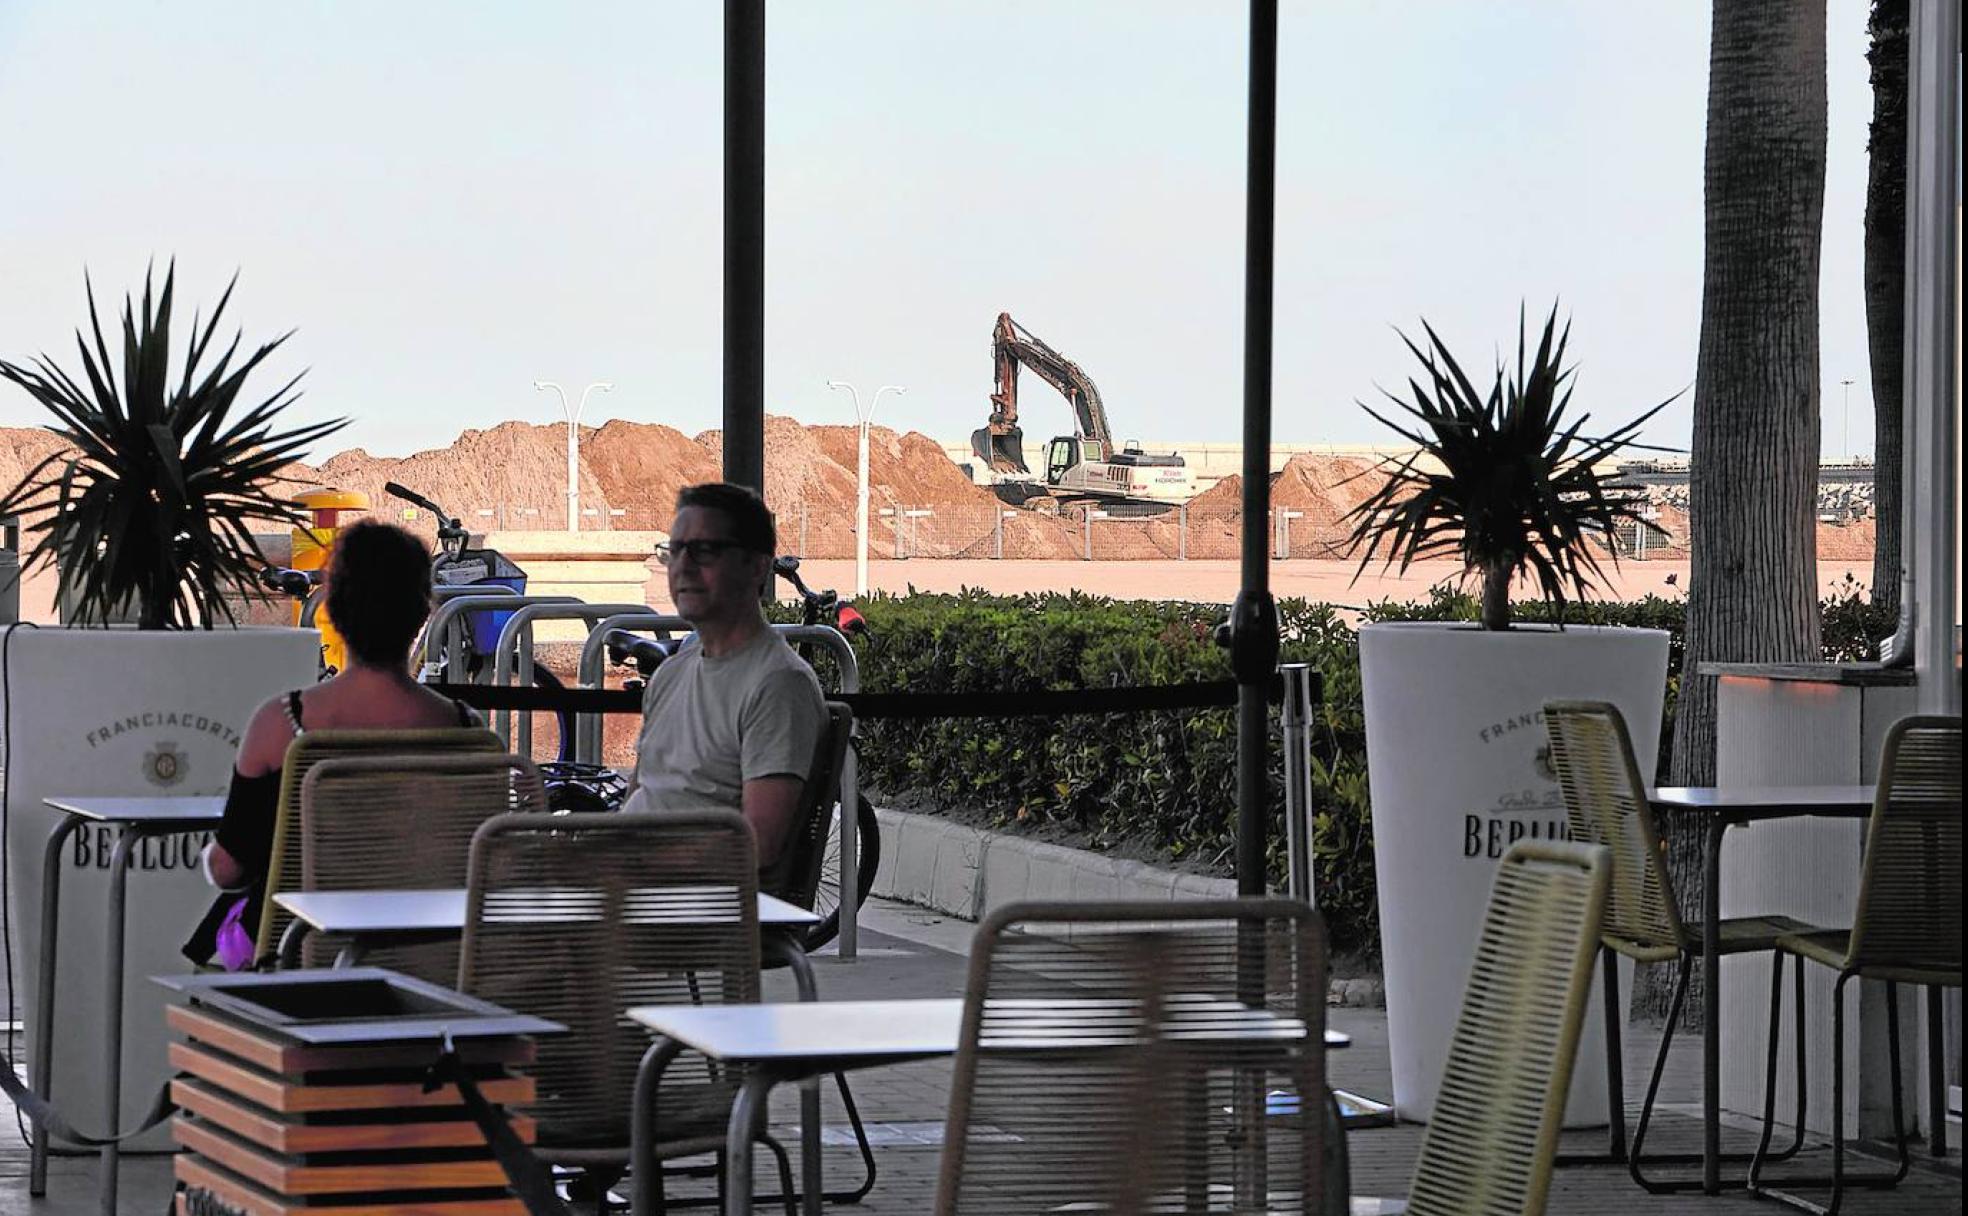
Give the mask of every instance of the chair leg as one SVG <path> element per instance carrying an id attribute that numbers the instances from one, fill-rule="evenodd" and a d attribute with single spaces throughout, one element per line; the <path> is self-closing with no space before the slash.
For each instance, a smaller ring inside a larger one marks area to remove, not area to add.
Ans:
<path id="1" fill-rule="evenodd" d="M 1693 968 L 1694 955 L 1683 953 L 1677 962 L 1677 976 L 1668 1014 L 1640 1113 L 1628 1152 L 1628 1171 L 1635 1183 L 1652 1194 L 1669 1194 L 1701 1189 L 1702 1181 L 1699 1175 L 1675 1178 L 1648 1177 L 1641 1169 L 1645 1165 L 1698 1164 L 1703 1160 L 1701 1153 L 1644 1154 L 1643 1149 L 1673 1038 L 1682 1016 Z M 1725 1156 L 1725 1160 L 1743 1159 L 1742 1155 Z"/>
<path id="2" fill-rule="evenodd" d="M 864 1180 L 855 1190 L 847 1192 L 829 1192 L 825 1196 L 831 1203 L 858 1203 L 870 1193 L 876 1182 L 877 1172 L 876 1160 L 860 1114 L 850 1089 L 845 1073 L 836 1073 L 835 1078 L 842 1103 L 855 1136 L 864 1167 Z"/>
<path id="3" fill-rule="evenodd" d="M 1609 1143 L 1608 1153 L 1614 1162 L 1623 1161 L 1627 1154 L 1624 1099 L 1623 1054 L 1622 1035 L 1624 1010 L 1621 1004 L 1618 968 L 1619 956 L 1609 948 L 1601 947 L 1601 964 L 1604 970 L 1604 1019 L 1608 1061 Z"/>
<path id="4" fill-rule="evenodd" d="M 1624 1164 L 1628 1161 L 1624 1101 L 1622 1024 L 1619 1004 L 1618 955 L 1603 945 L 1600 950 L 1600 965 L 1603 970 L 1604 1037 L 1606 1041 L 1609 1106 L 1608 1147 L 1605 1153 L 1560 1153 L 1554 1159 L 1554 1166 L 1601 1164 Z"/>
<path id="5" fill-rule="evenodd" d="M 799 1216 L 799 1196 L 794 1181 L 789 1155 L 784 1146 L 775 1137 L 765 1136 L 760 1139 L 768 1148 L 776 1162 L 781 1188 L 780 1195 L 783 1201 L 786 1216 Z"/>
<path id="6" fill-rule="evenodd" d="M 1894 1135 L 1898 1154 L 1898 1167 L 1889 1185 L 1897 1185 L 1909 1172 L 1911 1165 L 1908 1133 L 1905 1125 L 1902 1074 L 1899 1009 L 1897 997 L 1898 984 L 1888 980 L 1886 987 L 1888 1018 L 1889 1051 L 1891 1056 L 1890 1075 Z"/>
<path id="7" fill-rule="evenodd" d="M 1781 1021 L 1781 983 L 1784 960 L 1783 952 L 1775 952 L 1772 960 L 1771 1019 L 1768 1033 L 1763 1124 L 1758 1147 L 1752 1155 L 1749 1185 L 1753 1186 L 1764 1164 L 1787 1160 L 1796 1155 L 1804 1143 L 1807 1094 L 1807 1074 L 1805 1050 L 1804 962 L 1801 957 L 1796 960 L 1794 971 L 1794 1079 L 1796 1110 L 1793 1122 L 1793 1136 L 1789 1145 L 1774 1153 L 1768 1151 L 1774 1128 L 1775 1087 L 1779 1049 L 1779 1029 Z"/>
<path id="8" fill-rule="evenodd" d="M 1928 1030 L 1927 1052 L 1928 1056 L 1930 1154 L 1936 1158 L 1945 1158 L 1948 1154 L 1945 1062 L 1944 991 L 1939 985 L 1926 985 L 1926 1003 Z"/>
<path id="9" fill-rule="evenodd" d="M 1854 973 L 1842 971 L 1833 987 L 1833 1034 L 1832 1173 L 1828 1176 L 1803 1176 L 1778 1180 L 1786 1190 L 1761 1182 L 1760 1162 L 1753 1164 L 1750 1177 L 1750 1194 L 1770 1199 L 1817 1216 L 1836 1216 L 1847 1188 L 1888 1189 L 1897 1185 L 1910 1170 L 1910 1157 L 1904 1125 L 1902 1073 L 1899 1062 L 1899 1047 L 1897 985 L 1889 982 L 1886 987 L 1891 1086 L 1895 1136 L 1899 1151 L 1898 1169 L 1888 1174 L 1846 1174 L 1844 1167 L 1843 1105 L 1844 1091 L 1844 991 Z M 1823 1206 L 1794 1193 L 1795 1188 L 1830 1188 L 1829 1201 Z"/>

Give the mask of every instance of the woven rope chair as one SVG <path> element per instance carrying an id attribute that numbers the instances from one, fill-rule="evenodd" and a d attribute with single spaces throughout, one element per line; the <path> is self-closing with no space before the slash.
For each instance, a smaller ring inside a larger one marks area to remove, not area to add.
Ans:
<path id="1" fill-rule="evenodd" d="M 1556 700 L 1543 708 L 1552 764 L 1558 776 L 1573 839 L 1608 846 L 1612 860 L 1609 900 L 1600 945 L 1610 1103 L 1609 1152 L 1603 1155 L 1563 1155 L 1558 1164 L 1625 1162 L 1636 1183 L 1656 1194 L 1699 1189 L 1700 1175 L 1666 1178 L 1645 1174 L 1648 1165 L 1693 1165 L 1704 1160 L 1699 1153 L 1642 1154 L 1668 1055 L 1684 1004 L 1693 968 L 1702 951 L 1701 933 L 1684 923 L 1664 859 L 1663 845 L 1622 714 L 1609 702 Z M 1624 1022 L 1616 955 L 1644 964 L 1675 961 L 1677 970 L 1673 994 L 1631 1146 L 1626 1143 L 1621 1033 Z M 1727 918 L 1721 922 L 1721 952 L 1726 956 L 1767 950 L 1772 953 L 1771 1002 L 1773 1017 L 1780 1010 L 1783 959 L 1776 946 L 1781 935 L 1808 927 L 1783 915 Z M 1805 1074 L 1801 1051 L 1795 1061 L 1799 1133 L 1777 1158 L 1789 1158 L 1801 1148 Z M 1801 1033 L 1803 980 L 1801 966 L 1794 975 L 1796 1015 Z M 1729 1153 L 1721 1159 L 1747 1163 L 1752 1153 Z"/>
<path id="2" fill-rule="evenodd" d="M 1962 718 L 1925 716 L 1897 721 L 1886 739 L 1875 801 L 1867 832 L 1862 877 L 1852 926 L 1848 931 L 1807 927 L 1780 940 L 1783 951 L 1830 968 L 1838 974 L 1833 989 L 1833 1172 L 1828 1176 L 1781 1179 L 1785 1187 L 1831 1188 L 1829 1203 L 1822 1206 L 1762 1183 L 1763 1154 L 1750 1167 L 1750 1191 L 1813 1212 L 1836 1213 L 1846 1187 L 1887 1188 L 1904 1179 L 1910 1165 L 1903 1109 L 1897 990 L 1900 983 L 1925 985 L 1928 997 L 1931 1113 L 1935 1155 L 1945 1154 L 1946 1101 L 1938 1071 L 1944 1067 L 1942 990 L 1963 987 L 1962 816 Z M 1844 991 L 1853 977 L 1885 983 L 1892 1104 L 1898 1163 L 1891 1174 L 1848 1175 L 1844 1169 Z M 1772 1137 L 1776 1026 L 1772 1022 L 1762 1144 Z"/>
<path id="3" fill-rule="evenodd" d="M 295 737 L 287 748 L 275 813 L 276 817 L 256 944 L 256 959 L 272 961 L 282 934 L 292 917 L 274 903 L 273 896 L 279 892 L 301 889 L 303 870 L 302 845 L 299 821 L 301 786 L 310 768 L 323 758 L 368 755 L 405 755 L 460 752 L 506 752 L 506 745 L 492 732 L 479 728 L 452 727 L 424 729 L 309 730 Z"/>
<path id="4" fill-rule="evenodd" d="M 834 819 L 834 808 L 839 801 L 841 772 L 853 727 L 852 710 L 842 702 L 825 702 L 828 719 L 803 787 L 800 810 L 792 834 L 781 849 L 780 857 L 758 875 L 760 889 L 807 911 L 814 908 Z M 844 808 L 846 830 L 852 830 L 852 810 Z"/>
<path id="5" fill-rule="evenodd" d="M 531 761 L 515 754 L 456 753 L 326 758 L 314 764 L 301 782 L 302 890 L 424 889 L 466 886 L 470 844 L 478 825 L 495 815 L 547 811 L 541 774 Z M 446 940 L 374 950 L 365 961 L 447 986 L 456 981 L 459 943 L 455 934 Z M 316 935 L 309 938 L 302 960 L 310 968 L 330 964 L 334 946 Z"/>
<path id="6" fill-rule="evenodd" d="M 1538 1216 L 1543 1212 L 1605 907 L 1612 863 L 1604 846 L 1521 840 L 1500 860 L 1434 1110 L 1426 1129 L 1406 1211 L 1412 1216 Z"/>
<path id="7" fill-rule="evenodd" d="M 541 1040 L 533 1068 L 538 1098 L 525 1110 L 537 1121 L 537 1156 L 585 1171 L 601 1197 L 629 1164 L 633 1085 L 650 1036 L 623 1012 L 642 1005 L 756 1003 L 760 995 L 755 848 L 748 826 L 735 811 L 504 815 L 481 824 L 471 844 L 467 919 L 456 986 L 463 992 L 564 1024 L 570 1033 Z M 660 1160 L 722 1150 L 727 1116 L 742 1076 L 686 1056 L 667 1074 L 656 1121 Z M 784 1195 L 793 1195 L 789 1163 L 777 1142 L 761 1138 L 777 1158 Z"/>
<path id="8" fill-rule="evenodd" d="M 852 708 L 841 702 L 830 701 L 825 703 L 828 719 L 803 787 L 800 811 L 792 834 L 775 864 L 760 872 L 759 889 L 806 911 L 814 910 L 841 794 L 840 785 L 846 753 L 853 734 Z M 862 1158 L 863 1180 L 854 1190 L 827 1193 L 829 1202 L 857 1203 L 871 1191 L 877 1178 L 877 1162 L 845 1073 L 835 1073 L 835 1083 Z M 801 1001 L 818 1000 L 817 986 L 801 941 L 789 933 L 767 934 L 762 957 L 764 967 L 789 966 L 794 971 Z M 843 830 L 852 830 L 853 811 L 841 807 Z"/>
<path id="9" fill-rule="evenodd" d="M 1034 903 L 1002 907 L 980 926 L 972 952 L 963 1028 L 955 1064 L 935 1212 L 940 1216 L 1061 1211 L 1305 1213 L 1326 1210 L 1320 1186 L 1325 1116 L 1323 932 L 1316 913 L 1298 901 L 1252 899 L 1167 903 Z M 1299 1100 L 1313 1104 L 1311 1118 L 1298 1116 Z"/>

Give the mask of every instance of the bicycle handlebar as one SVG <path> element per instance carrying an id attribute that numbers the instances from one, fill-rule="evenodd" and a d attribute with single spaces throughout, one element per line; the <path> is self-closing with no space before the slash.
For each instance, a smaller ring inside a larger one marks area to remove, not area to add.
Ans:
<path id="1" fill-rule="evenodd" d="M 320 583 L 320 571 L 307 571 L 275 567 L 267 567 L 259 572 L 258 579 L 262 587 L 299 599 L 305 599 Z"/>
<path id="2" fill-rule="evenodd" d="M 388 494 L 430 511 L 441 518 L 446 517 L 446 512 L 430 499 L 396 482 L 390 481 L 385 483 L 384 489 Z"/>
<path id="3" fill-rule="evenodd" d="M 449 540 L 469 539 L 469 531 L 464 527 L 461 519 L 449 515 L 444 508 L 429 498 L 396 482 L 390 481 L 385 483 L 384 489 L 388 494 L 429 511 L 436 517 L 436 532 L 440 541 Z"/>
<path id="4" fill-rule="evenodd" d="M 647 638 L 625 629 L 611 629 L 604 636 L 607 653 L 611 662 L 619 665 L 633 662 L 642 676 L 648 676 L 667 658 L 674 654 L 680 642 Z"/>

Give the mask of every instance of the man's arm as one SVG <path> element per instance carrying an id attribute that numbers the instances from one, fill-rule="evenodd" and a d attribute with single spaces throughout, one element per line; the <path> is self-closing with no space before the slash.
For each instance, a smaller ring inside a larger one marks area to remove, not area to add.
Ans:
<path id="1" fill-rule="evenodd" d="M 758 864 L 762 870 L 776 862 L 795 829 L 805 783 L 803 779 L 788 775 L 778 775 L 745 780 L 742 789 L 742 814 L 752 831 L 757 850 Z"/>

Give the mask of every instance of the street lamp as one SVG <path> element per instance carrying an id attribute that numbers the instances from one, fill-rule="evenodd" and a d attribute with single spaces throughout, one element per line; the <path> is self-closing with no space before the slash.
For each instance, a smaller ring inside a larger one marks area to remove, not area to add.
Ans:
<path id="1" fill-rule="evenodd" d="M 536 380 L 534 386 L 536 390 L 552 389 L 558 397 L 568 426 L 567 449 L 567 532 L 578 532 L 579 509 L 578 504 L 578 422 L 590 394 L 596 391 L 613 391 L 613 382 L 591 382 L 583 391 L 578 403 L 570 411 L 566 393 L 558 383 L 552 381 Z"/>
<path id="2" fill-rule="evenodd" d="M 1842 443 L 1844 448 L 1842 455 L 1849 460 L 1851 454 L 1851 449 L 1849 441 L 1849 393 L 1850 387 L 1855 381 L 1851 378 L 1846 378 L 1841 380 L 1843 391 Z"/>
<path id="3" fill-rule="evenodd" d="M 858 481 L 856 571 L 856 597 L 865 597 L 867 593 L 867 577 L 869 521 L 869 440 L 870 420 L 882 394 L 891 391 L 899 395 L 907 393 L 905 387 L 886 384 L 875 390 L 864 413 L 856 390 L 852 384 L 844 381 L 831 380 L 826 383 L 830 389 L 846 389 L 853 399 L 858 425 Z"/>

